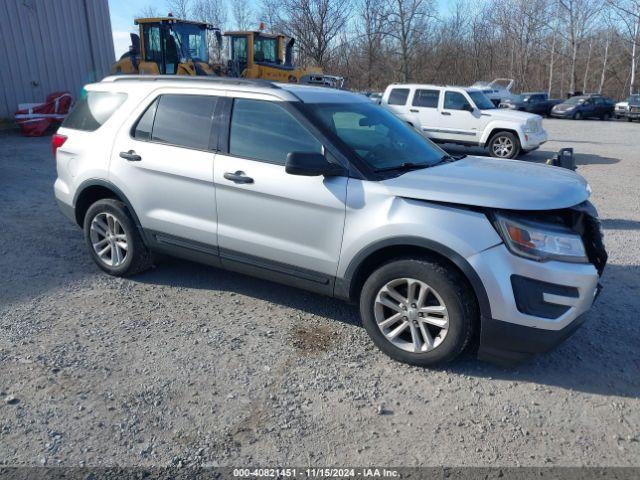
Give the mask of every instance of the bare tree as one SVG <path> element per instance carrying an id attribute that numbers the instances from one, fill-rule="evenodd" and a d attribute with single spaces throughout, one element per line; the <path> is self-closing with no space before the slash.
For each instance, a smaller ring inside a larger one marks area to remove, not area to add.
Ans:
<path id="1" fill-rule="evenodd" d="M 368 89 L 375 84 L 374 77 L 379 77 L 380 72 L 379 65 L 379 61 L 383 53 L 383 41 L 385 37 L 385 28 L 388 15 L 385 0 L 360 0 L 356 7 L 356 18 L 358 18 L 358 32 L 362 40 L 363 53 L 365 58 L 365 68 L 364 68 L 366 79 L 365 83 Z"/>
<path id="2" fill-rule="evenodd" d="M 348 0 L 281 0 L 281 6 L 282 16 L 285 20 L 282 25 L 287 29 L 286 34 L 295 38 L 303 59 L 308 58 L 318 66 L 323 67 L 328 63 L 331 45 L 346 28 L 350 13 L 350 5 Z"/>
<path id="3" fill-rule="evenodd" d="M 232 13 L 235 23 L 236 28 L 240 30 L 248 30 L 253 22 L 255 16 L 250 4 L 249 0 L 233 0 L 232 5 Z"/>
<path id="4" fill-rule="evenodd" d="M 227 14 L 226 5 L 223 0 L 195 0 L 192 10 L 193 19 L 204 22 L 223 30 L 227 19 Z M 219 62 L 222 58 L 222 45 L 218 43 L 215 35 L 208 35 L 208 49 L 211 58 Z"/>
<path id="5" fill-rule="evenodd" d="M 630 46 L 630 54 L 631 60 L 629 90 L 630 95 L 637 92 L 636 77 L 637 64 L 640 47 L 640 0 L 608 0 L 608 3 L 613 6 L 615 10 L 618 14 L 623 26 L 622 31 L 624 38 Z"/>
<path id="6" fill-rule="evenodd" d="M 154 5 L 147 5 L 143 7 L 142 7 L 138 13 L 136 14 L 136 18 L 156 18 L 161 16 L 161 14 L 157 7 Z"/>
<path id="7" fill-rule="evenodd" d="M 173 16 L 180 19 L 189 19 L 191 12 L 191 0 L 167 0 L 166 2 L 169 9 Z"/>
<path id="8" fill-rule="evenodd" d="M 567 40 L 569 45 L 570 65 L 570 91 L 575 91 L 577 82 L 577 67 L 578 53 L 585 40 L 592 32 L 599 14 L 603 7 L 603 0 L 559 0 L 559 3 L 565 25 L 565 29 L 559 30 L 567 32 L 564 35 Z"/>
<path id="9" fill-rule="evenodd" d="M 497 0 L 495 6 L 495 20 L 504 35 L 507 39 L 513 53 L 512 64 L 513 76 L 523 88 L 527 88 L 529 82 L 530 64 L 535 51 L 538 50 L 544 36 L 547 32 L 546 28 L 549 23 L 550 11 L 550 2 L 546 0 Z"/>
<path id="10" fill-rule="evenodd" d="M 435 18 L 434 9 L 434 4 L 432 0 L 388 0 L 388 35 L 395 39 L 400 59 L 400 65 L 402 76 L 402 80 L 406 82 L 410 81 L 412 77 L 412 64 L 416 50 L 421 41 L 424 37 L 430 20 Z"/>
<path id="11" fill-rule="evenodd" d="M 611 41 L 611 30 L 607 29 L 604 34 L 605 38 L 605 42 L 602 65 L 600 81 L 598 91 L 598 93 L 602 93 L 604 86 L 606 77 L 607 67 L 609 55 L 609 49 Z"/>

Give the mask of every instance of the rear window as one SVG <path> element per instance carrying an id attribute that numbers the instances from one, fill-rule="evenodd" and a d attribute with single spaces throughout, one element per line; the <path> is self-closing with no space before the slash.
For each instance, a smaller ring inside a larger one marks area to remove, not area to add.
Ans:
<path id="1" fill-rule="evenodd" d="M 388 101 L 388 105 L 405 105 L 409 94 L 409 89 L 401 88 L 396 88 L 391 90 Z"/>
<path id="2" fill-rule="evenodd" d="M 95 131 L 109 119 L 127 98 L 126 94 L 122 93 L 91 91 L 87 93 L 86 97 L 78 100 L 75 106 L 63 122 L 62 126 L 66 128 L 85 131 Z"/>

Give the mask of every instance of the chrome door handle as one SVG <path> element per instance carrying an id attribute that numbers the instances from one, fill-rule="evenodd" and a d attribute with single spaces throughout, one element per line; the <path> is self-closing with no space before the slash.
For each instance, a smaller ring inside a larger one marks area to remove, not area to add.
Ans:
<path id="1" fill-rule="evenodd" d="M 124 159 L 128 161 L 140 161 L 142 160 L 141 156 L 136 154 L 137 153 L 133 150 L 129 150 L 128 152 L 120 152 L 119 156 Z"/>
<path id="2" fill-rule="evenodd" d="M 233 173 L 227 172 L 223 175 L 225 179 L 232 181 L 235 183 L 244 184 L 249 184 L 254 182 L 253 178 L 246 176 L 243 171 L 237 171 Z"/>

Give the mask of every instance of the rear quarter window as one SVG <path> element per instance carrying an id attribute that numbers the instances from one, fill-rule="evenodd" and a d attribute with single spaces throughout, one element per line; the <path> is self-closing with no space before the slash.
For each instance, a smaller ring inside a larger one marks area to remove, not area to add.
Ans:
<path id="1" fill-rule="evenodd" d="M 105 123 L 117 110 L 122 105 L 128 96 L 123 93 L 89 91 L 85 97 L 78 100 L 72 110 L 63 122 L 61 127 L 72 129 L 86 131 L 95 131 Z"/>
<path id="2" fill-rule="evenodd" d="M 390 91 L 388 102 L 389 105 L 406 105 L 409 93 L 409 89 L 403 88 L 395 88 Z"/>

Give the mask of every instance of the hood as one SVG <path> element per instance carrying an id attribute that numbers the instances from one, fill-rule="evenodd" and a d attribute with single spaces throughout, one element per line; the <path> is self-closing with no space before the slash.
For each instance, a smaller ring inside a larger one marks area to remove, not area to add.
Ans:
<path id="1" fill-rule="evenodd" d="M 401 197 L 474 206 L 516 210 L 547 210 L 571 207 L 586 200 L 590 194 L 587 182 L 579 175 L 567 169 L 515 160 L 501 160 L 482 157 L 468 157 L 457 161 L 419 170 L 413 170 L 394 178 L 380 182 L 389 189 L 391 194 Z"/>
<path id="2" fill-rule="evenodd" d="M 481 111 L 483 115 L 491 117 L 492 119 L 501 120 L 513 121 L 520 122 L 524 124 L 530 119 L 536 118 L 540 118 L 539 116 L 534 114 L 507 108 L 495 108 L 497 109 L 483 110 Z"/>
<path id="3" fill-rule="evenodd" d="M 629 106 L 629 102 L 625 101 L 623 101 L 615 104 L 615 107 L 618 108 L 625 108 Z"/>

